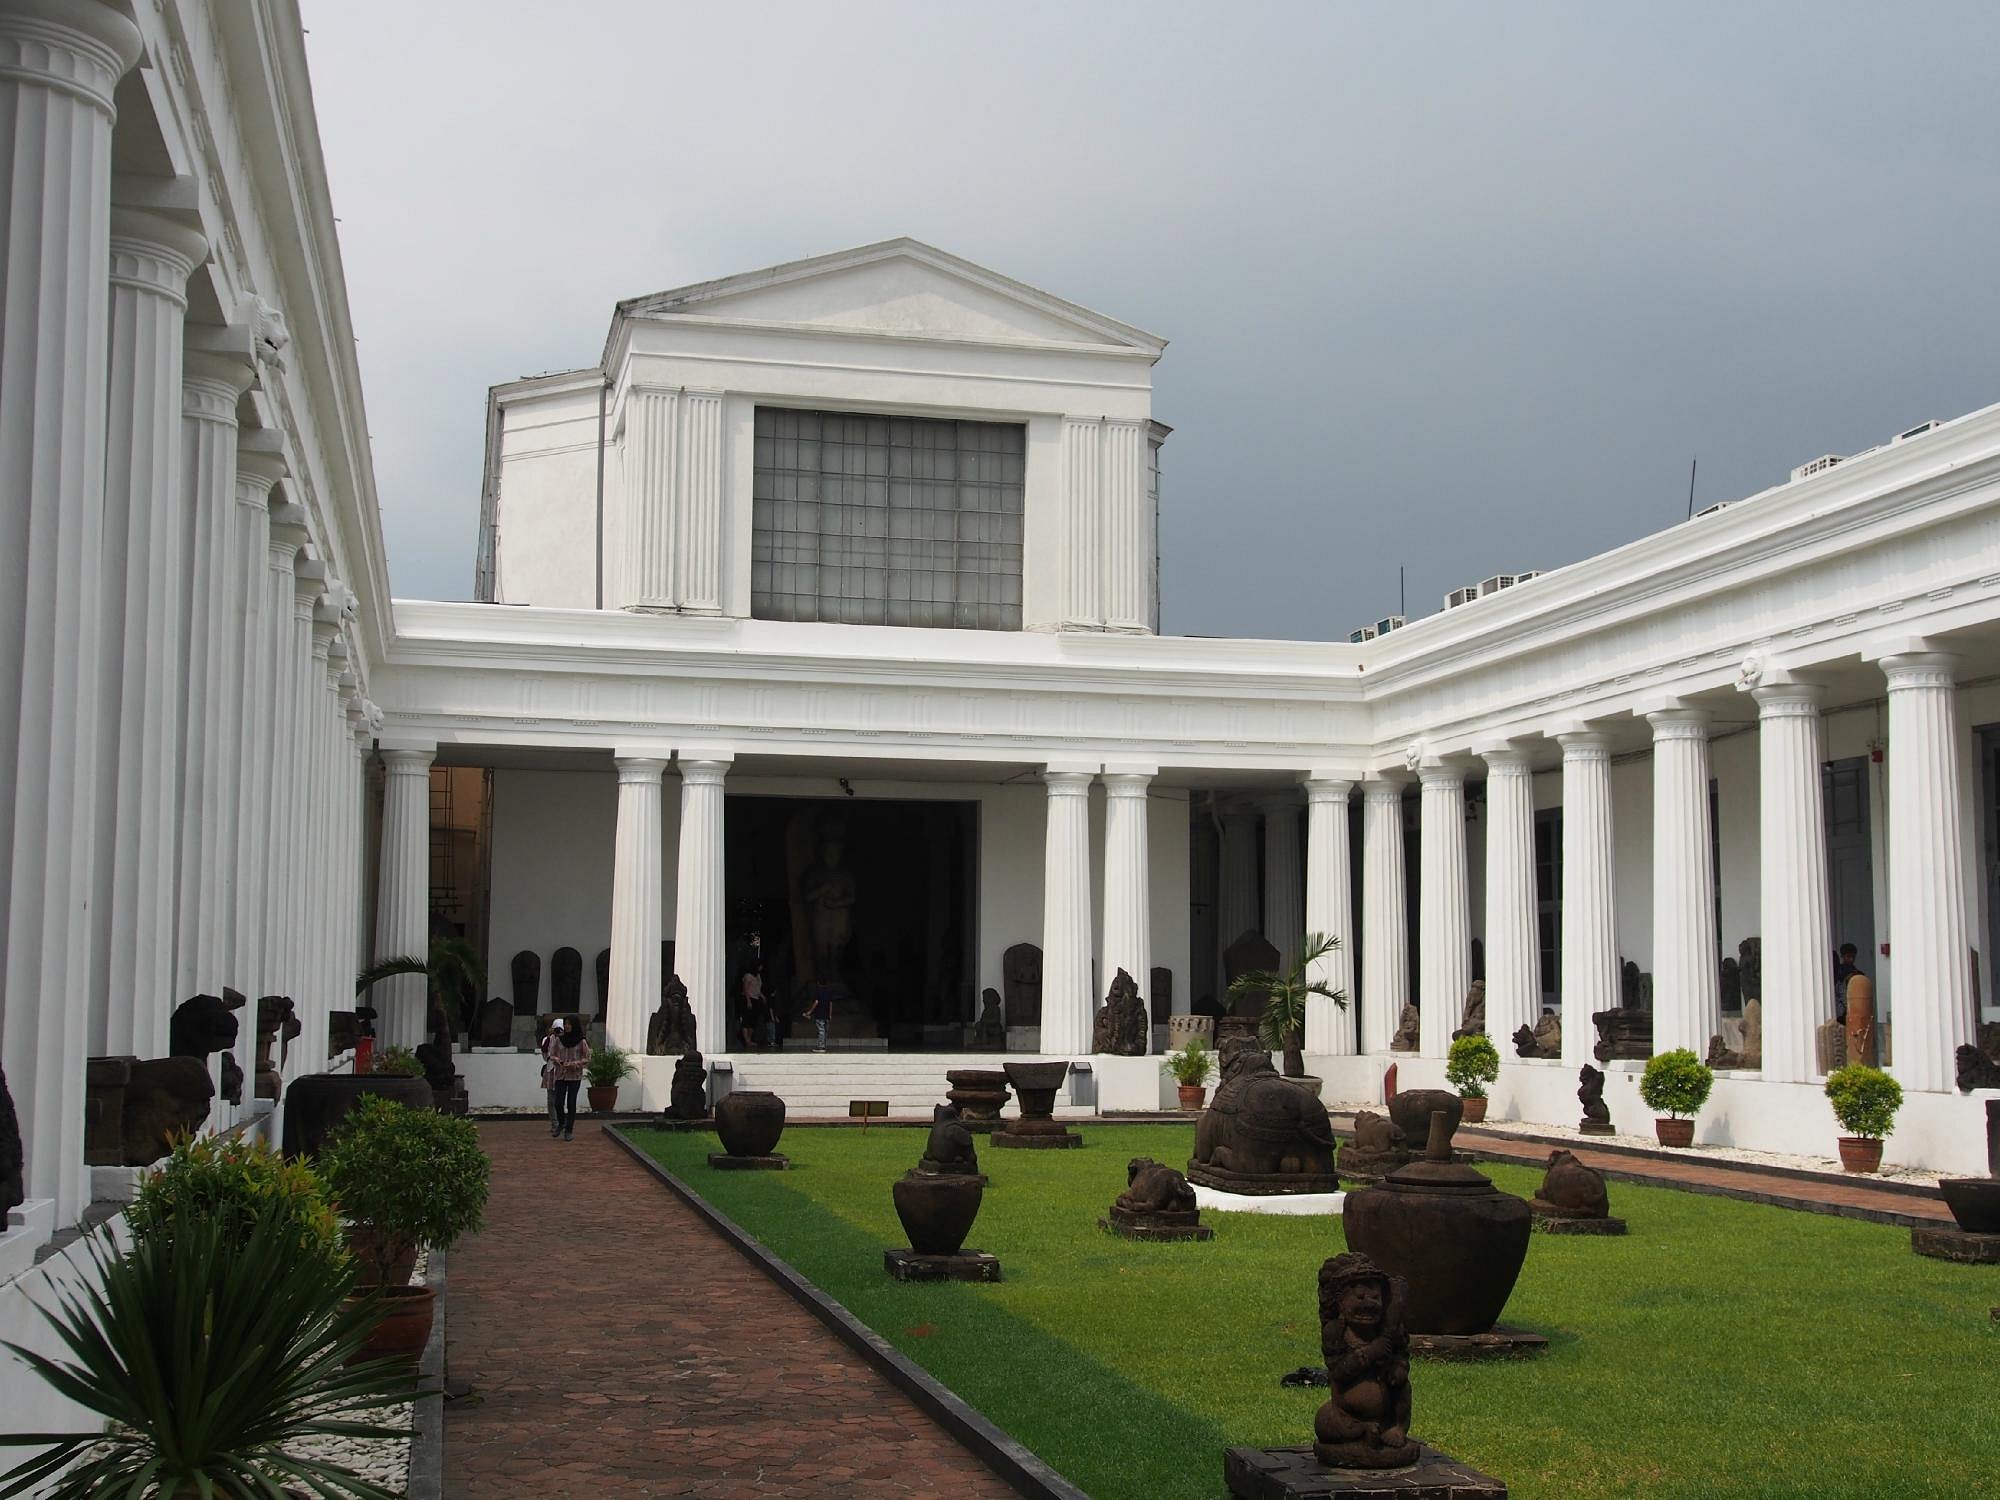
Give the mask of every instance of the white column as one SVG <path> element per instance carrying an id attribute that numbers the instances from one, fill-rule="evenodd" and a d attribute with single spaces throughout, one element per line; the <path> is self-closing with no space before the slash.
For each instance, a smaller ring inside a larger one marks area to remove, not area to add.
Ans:
<path id="1" fill-rule="evenodd" d="M 680 760 L 678 766 L 682 780 L 676 889 L 675 958 L 677 973 L 687 988 L 697 1027 L 697 1045 L 708 1057 L 720 1056 L 733 1050 L 727 1028 L 727 968 L 725 906 L 725 780 L 731 760 L 704 751 L 702 758 Z"/>
<path id="2" fill-rule="evenodd" d="M 231 981 L 254 1003 L 261 994 L 270 993 L 264 970 L 265 925 L 263 921 L 269 853 L 271 675 L 278 626 L 272 616 L 270 503 L 273 487 L 286 471 L 280 435 L 262 428 L 240 437 L 236 484 L 239 575 L 235 586 L 241 605 L 240 671 L 234 697 L 234 734 L 231 812 L 234 851 L 226 856 L 230 867 L 229 942 Z M 254 1022 L 239 1028 L 239 1048 L 246 1051 L 246 1079 L 255 1068 Z"/>
<path id="3" fill-rule="evenodd" d="M 1364 841 L 1361 1048 L 1364 1053 L 1387 1052 L 1409 997 L 1406 879 L 1401 783 L 1371 780 L 1364 790 Z"/>
<path id="4" fill-rule="evenodd" d="M 1942 1092 L 1953 1087 L 1956 1048 L 1972 1042 L 1970 945 L 1962 843 L 1964 833 L 1955 678 L 1959 658 L 1943 652 L 1894 654 L 1879 661 L 1888 686 L 1889 920 L 1893 974 L 1891 1050 L 1893 1071 L 1906 1089 Z"/>
<path id="5" fill-rule="evenodd" d="M 306 983 L 326 1010 L 357 1006 L 352 973 L 336 977 L 337 952 L 336 907 L 332 895 L 339 873 L 338 804 L 331 685 L 329 675 L 331 642 L 338 629 L 337 612 L 329 605 L 327 588 L 316 592 L 308 610 L 310 639 L 307 699 L 309 754 L 313 762 L 312 781 L 319 791 L 306 806 L 305 844 L 312 853 L 305 866 L 302 972 L 307 976 Z M 308 573 L 325 571 L 321 563 L 307 564 Z M 372 943 L 373 922 L 366 923 Z"/>
<path id="6" fill-rule="evenodd" d="M 1254 813 L 1238 808 L 1223 808 L 1219 843 L 1215 995 L 1227 1010 L 1225 953 L 1245 932 L 1261 930 L 1256 845 L 1256 821 Z"/>
<path id="7" fill-rule="evenodd" d="M 178 637 L 183 491 L 179 469 L 183 335 L 187 279 L 206 248 L 200 234 L 156 215 L 114 208 L 111 221 L 110 356 L 101 606 L 104 651 L 98 701 L 97 819 L 91 919 L 93 988 L 89 1048 L 93 1055 L 165 1056 L 173 984 L 174 902 L 179 752 L 176 719 L 182 668 Z"/>
<path id="8" fill-rule="evenodd" d="M 1591 1060 L 1596 1037 L 1592 1014 L 1615 1006 L 1620 999 L 1614 885 L 1615 860 L 1608 738 L 1599 732 L 1577 731 L 1557 735 L 1563 750 L 1562 990 L 1561 1003 L 1563 1061 L 1574 1068 Z"/>
<path id="9" fill-rule="evenodd" d="M 1540 957 L 1534 865 L 1534 807 L 1533 778 L 1526 750 L 1509 747 L 1482 752 L 1488 768 L 1486 791 L 1487 836 L 1485 874 L 1486 1009 L 1488 1034 L 1503 1051 L 1516 1030 L 1539 1019 L 1541 1004 Z"/>
<path id="10" fill-rule="evenodd" d="M 374 949 L 375 959 L 402 955 L 427 956 L 429 940 L 429 780 L 435 747 L 384 748 L 385 788 Z M 415 1046 L 423 1040 L 428 988 L 422 976 L 404 974 L 375 985 L 366 999 L 379 1011 L 375 1030 L 383 1045 Z"/>
<path id="11" fill-rule="evenodd" d="M 1308 1001 L 1304 1051 L 1310 1055 L 1350 1055 L 1356 1051 L 1355 1007 L 1360 1000 L 1354 983 L 1349 805 L 1353 781 L 1342 778 L 1311 776 L 1303 779 L 1308 811 L 1303 930 L 1335 938 L 1340 945 L 1312 966 L 1309 978 L 1320 980 L 1345 998 L 1347 1010 L 1316 996 Z"/>
<path id="12" fill-rule="evenodd" d="M 1103 778 L 1106 791 L 1103 937 L 1103 987 L 1108 991 L 1111 979 L 1120 967 L 1132 975 L 1149 1004 L 1153 1000 L 1151 975 L 1150 876 L 1147 792 L 1157 768 L 1108 771 Z M 1145 1031 L 1150 1052 L 1151 1024 Z"/>
<path id="13" fill-rule="evenodd" d="M 112 99 L 117 81 L 140 54 L 140 33 L 113 9 L 85 0 L 48 0 L 0 13 L 0 301 L 0 653 L 0 850 L 9 855 L 0 875 L 0 978 L 7 1003 L 0 1058 L 21 1119 L 27 1196 L 55 1199 L 59 1224 L 73 1222 L 87 1195 L 82 1152 L 84 1075 L 90 995 L 88 906 L 93 825 L 100 528 L 103 509 Z"/>
<path id="14" fill-rule="evenodd" d="M 1710 795 L 1709 716 L 1701 710 L 1681 708 L 1647 714 L 1653 733 L 1653 894 L 1654 1052 L 1685 1048 L 1705 1057 L 1710 1040 L 1720 1032 L 1721 1021 Z"/>
<path id="15" fill-rule="evenodd" d="M 1463 768 L 1453 763 L 1421 767 L 1420 971 L 1421 1055 L 1442 1058 L 1449 1052 L 1451 1036 L 1461 1021 L 1471 975 Z"/>
<path id="16" fill-rule="evenodd" d="M 1762 1072 L 1765 1080 L 1803 1082 L 1817 1073 L 1816 1027 L 1832 1015 L 1832 966 L 1822 774 L 1821 687 L 1806 684 L 1760 686 L 1752 691 L 1759 710 L 1759 768 L 1760 919 L 1762 926 Z"/>
<path id="17" fill-rule="evenodd" d="M 661 949 L 663 918 L 662 776 L 667 762 L 664 757 L 621 754 L 615 758 L 618 780 L 618 805 L 614 852 L 611 951 L 606 1023 L 607 1040 L 636 1053 L 644 1053 L 648 1021 L 662 994 Z"/>
<path id="18" fill-rule="evenodd" d="M 1044 769 L 1047 817 L 1045 852 L 1042 1014 L 1040 1052 L 1052 1056 L 1083 1057 L 1090 1053 L 1094 1006 L 1091 981 L 1092 932 L 1088 797 L 1091 771 Z"/>
<path id="19" fill-rule="evenodd" d="M 269 766 L 268 804 L 262 824 L 269 845 L 260 919 L 265 935 L 264 966 L 266 992 L 291 995 L 302 1022 L 307 1011 L 296 964 L 297 931 L 290 924 L 289 912 L 301 849 L 293 816 L 303 789 L 297 686 L 302 667 L 294 569 L 307 534 L 303 507 L 284 499 L 272 506 L 266 629 L 269 634 L 269 722 L 263 750 Z M 296 1074 L 296 1047 L 286 1076 Z"/>
<path id="20" fill-rule="evenodd" d="M 1262 932 L 1278 951 L 1280 971 L 1288 971 L 1297 958 L 1304 925 L 1304 898 L 1300 857 L 1300 805 L 1289 796 L 1266 799 L 1262 805 L 1264 817 L 1264 878 Z"/>

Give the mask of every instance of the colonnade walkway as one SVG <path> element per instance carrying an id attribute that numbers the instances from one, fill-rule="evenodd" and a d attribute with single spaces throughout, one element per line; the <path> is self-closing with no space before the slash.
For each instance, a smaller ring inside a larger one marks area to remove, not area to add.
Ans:
<path id="1" fill-rule="evenodd" d="M 447 1500 L 533 1495 L 771 1497 L 957 1496 L 998 1500 L 1014 1491 L 738 1253 L 586 1120 L 572 1143 L 553 1141 L 539 1122 L 485 1122 L 479 1136 L 493 1163 L 485 1229 L 452 1250 L 448 1271 L 447 1367 L 454 1385 L 470 1383 L 479 1399 L 450 1403 L 446 1413 L 443 1493 Z"/>

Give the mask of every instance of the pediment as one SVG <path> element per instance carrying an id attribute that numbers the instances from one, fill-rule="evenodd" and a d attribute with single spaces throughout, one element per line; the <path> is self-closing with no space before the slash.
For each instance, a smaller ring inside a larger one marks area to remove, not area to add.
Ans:
<path id="1" fill-rule="evenodd" d="M 898 240 L 661 293 L 623 304 L 631 315 L 696 315 L 706 319 L 1009 343 L 1114 346 L 1158 354 L 1165 341 L 915 241 Z"/>

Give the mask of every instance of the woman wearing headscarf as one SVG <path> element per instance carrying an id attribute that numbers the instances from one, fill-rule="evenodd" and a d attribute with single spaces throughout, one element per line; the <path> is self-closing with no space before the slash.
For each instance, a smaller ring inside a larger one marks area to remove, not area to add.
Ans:
<path id="1" fill-rule="evenodd" d="M 564 1141 L 572 1140 L 578 1094 L 591 1054 L 591 1049 L 580 1021 L 574 1016 L 565 1018 L 559 1031 L 552 1030 L 548 1058 L 552 1115 L 552 1135 L 559 1132 Z"/>

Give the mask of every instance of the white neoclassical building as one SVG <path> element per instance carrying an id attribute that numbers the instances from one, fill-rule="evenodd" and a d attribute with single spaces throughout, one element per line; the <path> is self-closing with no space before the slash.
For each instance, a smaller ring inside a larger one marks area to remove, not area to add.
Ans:
<path id="1" fill-rule="evenodd" d="M 1673 528 L 1356 644 L 1160 636 L 1156 527 L 1166 440 L 1150 395 L 1164 340 L 931 247 L 902 239 L 620 303 L 596 364 L 492 389 L 473 604 L 390 599 L 351 327 L 295 4 L 0 0 L 0 848 L 0 1055 L 25 1143 L 24 1192 L 0 1248 L 16 1279 L 91 1208 L 83 1086 L 90 1057 L 161 1055 L 173 1004 L 194 993 L 292 996 L 303 1025 L 285 1076 L 348 1063 L 328 1042 L 360 963 L 456 931 L 487 957 L 486 1047 L 459 1059 L 478 1104 L 533 1102 L 532 1015 L 573 1006 L 640 1051 L 667 972 L 685 981 L 716 1078 L 778 1088 L 803 1109 L 938 1091 L 944 1069 L 1004 1045 L 978 1031 L 984 990 L 1002 994 L 1007 1049 L 1093 1062 L 1076 1107 L 1157 1108 L 1157 1059 L 1089 1058 L 1094 1006 L 1119 967 L 1171 1013 L 1212 1002 L 1244 934 L 1290 951 L 1308 929 L 1342 939 L 1325 972 L 1350 1002 L 1311 1015 L 1306 1050 L 1333 1101 L 1436 1080 L 1475 976 L 1504 1055 L 1497 1117 L 1570 1124 L 1598 1013 L 1650 995 L 1653 1046 L 1705 1048 L 1761 1006 L 1762 1067 L 1725 1073 L 1700 1121 L 1701 1140 L 1825 1155 L 1835 1130 L 1819 1088 L 1839 943 L 1874 977 L 1904 1104 L 1888 1159 L 1978 1171 L 1980 1101 L 1954 1088 L 1955 1052 L 2000 1018 L 2000 407 L 1910 432 Z M 809 979 L 839 978 L 832 1054 L 756 1053 L 734 1041 L 725 997 L 756 933 L 767 985 L 791 1006 Z M 381 1003 L 388 1040 L 422 1037 L 423 993 L 412 981 Z M 1631 1057 L 1608 1062 L 1613 1118 L 1643 1129 Z M 1515 1057 L 1511 1033 L 1556 1015 L 1560 1056 Z M 648 1058 L 625 1103 L 662 1104 L 672 1059 Z M 249 1098 L 210 1123 L 264 1129 Z M 27 1328 L 0 1298 L 0 1334 Z"/>

